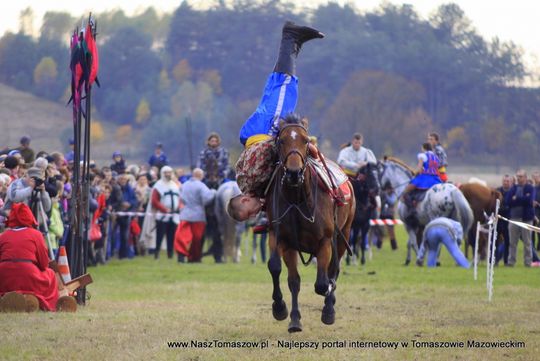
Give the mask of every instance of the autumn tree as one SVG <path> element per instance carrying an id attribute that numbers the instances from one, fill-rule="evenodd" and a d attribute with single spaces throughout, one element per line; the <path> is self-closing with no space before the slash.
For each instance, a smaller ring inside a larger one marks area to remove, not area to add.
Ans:
<path id="1" fill-rule="evenodd" d="M 419 145 L 425 137 L 425 131 L 432 126 L 431 120 L 427 114 L 422 108 L 422 103 L 425 98 L 425 94 L 421 85 L 417 83 L 396 75 L 377 71 L 361 71 L 353 74 L 341 90 L 322 121 L 321 127 L 324 137 L 332 140 L 334 147 L 350 140 L 352 134 L 356 132 L 364 133 L 365 144 L 379 154 L 386 150 L 391 149 L 398 154 L 417 150 Z"/>
<path id="2" fill-rule="evenodd" d="M 34 82 L 38 87 L 42 87 L 47 88 L 50 84 L 56 80 L 58 73 L 56 62 L 50 57 L 44 57 L 36 66 L 33 74 Z"/>
<path id="3" fill-rule="evenodd" d="M 136 117 L 135 122 L 140 125 L 145 123 L 150 119 L 151 113 L 150 106 L 148 102 L 144 97 L 139 103 L 136 110 Z"/>

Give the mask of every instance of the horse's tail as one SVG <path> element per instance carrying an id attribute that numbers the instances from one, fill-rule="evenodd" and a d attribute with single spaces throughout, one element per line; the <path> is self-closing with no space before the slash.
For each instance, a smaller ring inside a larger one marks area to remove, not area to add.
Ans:
<path id="1" fill-rule="evenodd" d="M 463 194 L 460 190 L 456 188 L 452 193 L 452 197 L 454 204 L 455 219 L 460 222 L 463 228 L 463 234 L 466 235 L 472 226 L 474 221 L 474 217 L 473 212 L 467 200 Z"/>

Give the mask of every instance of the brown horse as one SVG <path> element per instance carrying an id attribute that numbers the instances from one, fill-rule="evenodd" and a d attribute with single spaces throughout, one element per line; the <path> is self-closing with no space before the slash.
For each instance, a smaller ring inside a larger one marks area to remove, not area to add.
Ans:
<path id="1" fill-rule="evenodd" d="M 465 256 L 468 257 L 468 251 L 469 245 L 474 248 L 476 234 L 477 222 L 486 223 L 487 220 L 485 214 L 489 215 L 495 211 L 497 198 L 502 202 L 502 197 L 501 193 L 497 191 L 478 183 L 467 183 L 461 185 L 459 188 L 469 203 L 474 215 L 474 222 L 467 236 L 467 242 L 465 242 Z M 480 233 L 478 248 L 481 260 L 486 259 L 487 243 L 487 237 L 485 233 Z"/>
<path id="2" fill-rule="evenodd" d="M 348 184 L 351 200 L 339 207 L 332 196 L 319 187 L 317 173 L 308 163 L 308 139 L 307 122 L 294 115 L 290 115 L 280 123 L 280 131 L 276 141 L 276 152 L 279 160 L 266 197 L 267 210 L 269 218 L 273 226 L 270 235 L 270 246 L 271 254 L 268 265 L 273 281 L 272 307 L 273 315 L 276 320 L 286 320 L 288 311 L 280 288 L 281 256 L 288 268 L 288 284 L 292 297 L 292 308 L 290 314 L 289 332 L 297 332 L 302 330 L 300 310 L 298 304 L 298 296 L 300 289 L 300 276 L 297 270 L 299 255 L 305 265 L 311 263 L 303 258 L 302 251 L 317 259 L 317 274 L 314 292 L 325 297 L 321 319 L 324 324 L 333 324 L 335 320 L 335 293 L 336 283 L 339 273 L 340 260 L 347 249 L 347 243 L 355 210 L 355 203 L 350 184 Z"/>

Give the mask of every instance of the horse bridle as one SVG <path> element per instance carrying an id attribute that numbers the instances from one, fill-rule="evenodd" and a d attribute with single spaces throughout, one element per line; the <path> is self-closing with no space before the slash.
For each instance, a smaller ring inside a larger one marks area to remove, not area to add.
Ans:
<path id="1" fill-rule="evenodd" d="M 307 165 L 307 157 L 309 142 L 306 145 L 306 153 L 305 151 L 306 156 L 297 148 L 292 149 L 286 154 L 283 159 L 280 152 L 279 155 L 279 159 L 278 166 L 281 166 L 283 169 L 285 171 L 281 181 L 283 183 L 286 174 L 288 170 L 286 166 L 287 161 L 290 156 L 296 153 L 300 158 L 302 162 L 302 166 L 299 172 L 299 180 L 300 178 L 299 184 L 303 184 L 305 170 Z M 287 124 L 281 128 L 277 137 L 276 144 L 278 150 L 282 142 L 280 138 L 282 131 L 287 128 L 293 127 L 297 127 L 303 129 L 307 134 L 307 129 L 303 125 L 299 124 Z"/>

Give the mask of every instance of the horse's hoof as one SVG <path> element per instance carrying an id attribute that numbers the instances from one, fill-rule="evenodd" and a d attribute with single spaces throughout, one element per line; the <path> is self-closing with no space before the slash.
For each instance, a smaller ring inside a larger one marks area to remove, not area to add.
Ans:
<path id="1" fill-rule="evenodd" d="M 418 261 L 417 259 L 416 264 L 418 267 L 423 267 L 423 261 L 419 260 Z"/>
<path id="2" fill-rule="evenodd" d="M 410 260 L 406 260 L 404 264 L 404 266 L 408 266 L 410 264 Z"/>
<path id="3" fill-rule="evenodd" d="M 363 259 L 362 257 L 361 261 L 361 265 L 365 265 L 366 262 L 364 257 Z"/>
<path id="4" fill-rule="evenodd" d="M 325 312 L 324 309 L 321 315 L 321 320 L 324 324 L 329 325 L 331 325 L 335 323 L 335 311 L 329 312 Z"/>
<path id="5" fill-rule="evenodd" d="M 279 303 L 274 302 L 272 305 L 272 313 L 274 318 L 279 321 L 285 320 L 288 316 L 288 311 L 286 305 L 284 301 L 282 301 Z"/>
<path id="6" fill-rule="evenodd" d="M 300 332 L 302 331 L 302 326 L 300 321 L 299 320 L 297 321 L 291 321 L 289 324 L 288 331 L 289 333 Z"/>

